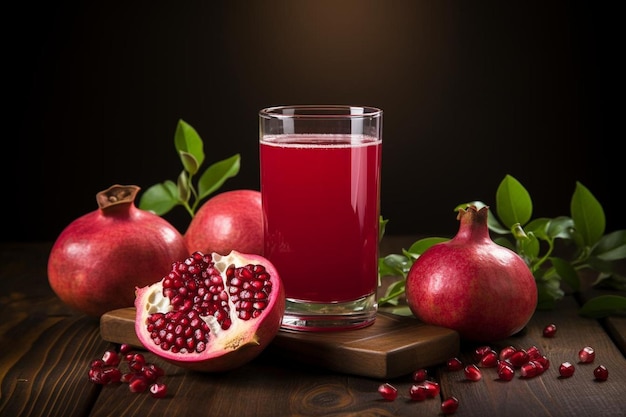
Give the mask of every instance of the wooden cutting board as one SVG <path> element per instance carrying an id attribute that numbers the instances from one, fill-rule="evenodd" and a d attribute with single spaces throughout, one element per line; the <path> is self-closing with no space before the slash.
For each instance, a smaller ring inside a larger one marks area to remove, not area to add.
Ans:
<path id="1" fill-rule="evenodd" d="M 339 372 L 382 379 L 393 378 L 409 374 L 418 368 L 427 367 L 441 363 L 458 354 L 460 342 L 459 335 L 455 331 L 422 323 L 414 318 L 379 312 L 375 323 L 368 327 L 355 330 L 316 333 L 281 330 L 268 349 L 278 350 L 281 355 L 293 360 L 302 362 Z M 103 339 L 115 343 L 127 343 L 138 347 L 142 346 L 137 337 L 134 329 L 135 311 L 133 307 L 111 311 L 103 315 L 100 321 L 100 331 Z"/>

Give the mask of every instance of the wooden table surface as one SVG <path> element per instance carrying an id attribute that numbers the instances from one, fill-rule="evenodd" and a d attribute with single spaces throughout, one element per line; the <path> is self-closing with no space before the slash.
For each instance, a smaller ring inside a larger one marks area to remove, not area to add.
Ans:
<path id="1" fill-rule="evenodd" d="M 537 311 L 526 329 L 519 334 L 492 345 L 496 349 L 511 345 L 522 348 L 536 346 L 550 359 L 551 367 L 542 375 L 528 380 L 517 376 L 510 382 L 499 381 L 494 368 L 483 368 L 483 378 L 476 382 L 466 381 L 462 372 L 448 372 L 443 364 L 428 369 L 429 376 L 441 384 L 441 397 L 418 402 L 410 401 L 408 391 L 411 384 L 411 374 L 387 381 L 338 373 L 286 360 L 269 348 L 248 365 L 224 374 L 201 374 L 180 369 L 146 353 L 147 360 L 154 362 L 166 370 L 163 379 L 169 386 L 168 397 L 158 400 L 145 393 L 131 393 L 126 384 L 99 386 L 88 381 L 87 374 L 90 362 L 116 346 L 101 339 L 98 320 L 70 310 L 56 297 L 48 285 L 46 266 L 51 243 L 0 244 L 0 416 L 62 416 L 333 416 L 441 416 L 440 405 L 442 398 L 453 395 L 459 399 L 458 416 L 626 416 L 626 317 L 596 320 L 578 316 L 579 298 L 568 294 L 555 311 Z M 398 252 L 415 240 L 408 237 L 385 237 L 382 252 Z M 399 396 L 395 401 L 383 401 L 376 390 L 382 382 L 390 382 L 398 388 Z M 587 344 L 596 350 L 596 360 L 591 364 L 578 364 L 578 351 Z M 571 361 L 577 367 L 574 376 L 564 379 L 558 376 L 559 363 Z M 602 382 L 594 381 L 593 368 L 603 363 L 609 370 L 609 380 Z M 466 363 L 473 363 L 472 352 L 476 347 L 462 342 L 459 357 Z M 542 330 L 550 322 L 559 327 L 555 338 L 542 338 Z"/>

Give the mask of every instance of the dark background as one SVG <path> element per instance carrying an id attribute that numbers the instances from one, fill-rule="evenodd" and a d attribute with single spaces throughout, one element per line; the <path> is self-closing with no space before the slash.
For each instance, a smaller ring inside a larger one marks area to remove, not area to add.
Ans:
<path id="1" fill-rule="evenodd" d="M 476 199 L 494 205 L 497 185 L 509 173 L 526 187 L 534 201 L 533 217 L 569 215 L 569 203 L 577 180 L 589 188 L 606 210 L 607 231 L 626 228 L 618 201 L 624 195 L 624 154 L 618 151 L 618 142 L 623 142 L 623 39 L 618 11 L 602 2 L 367 1 L 141 1 L 25 2 L 6 10 L 4 29 L 4 110 L 2 161 L 4 190 L 2 241 L 53 240 L 72 220 L 97 208 L 95 194 L 113 184 L 136 184 L 144 188 L 178 176 L 181 166 L 172 142 L 177 121 L 183 119 L 195 127 L 205 142 L 206 165 L 240 152 L 243 161 L 240 173 L 220 189 L 259 188 L 257 111 L 263 107 L 282 104 L 348 104 L 377 106 L 384 110 L 382 215 L 390 220 L 386 233 L 450 235 L 456 232 L 455 205 Z M 190 218 L 180 206 L 165 217 L 183 231 Z"/>

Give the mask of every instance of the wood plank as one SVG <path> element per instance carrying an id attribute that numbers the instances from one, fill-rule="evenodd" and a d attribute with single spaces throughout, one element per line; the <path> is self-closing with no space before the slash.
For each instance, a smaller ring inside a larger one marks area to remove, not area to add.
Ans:
<path id="1" fill-rule="evenodd" d="M 304 362 L 334 371 L 377 378 L 392 378 L 410 373 L 416 369 L 442 363 L 459 351 L 459 338 L 456 332 L 441 327 L 426 325 L 413 318 L 396 316 L 380 312 L 375 323 L 363 329 L 321 333 L 280 331 L 270 346 L 290 360 Z M 115 310 L 107 313 L 101 318 L 100 327 L 101 336 L 105 340 L 117 343 L 127 343 L 137 346 L 141 345 L 135 334 L 134 327 L 135 314 L 133 308 Z"/>

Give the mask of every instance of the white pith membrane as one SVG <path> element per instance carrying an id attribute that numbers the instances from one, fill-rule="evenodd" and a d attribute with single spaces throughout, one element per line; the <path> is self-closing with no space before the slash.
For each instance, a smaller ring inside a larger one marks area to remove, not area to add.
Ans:
<path id="1" fill-rule="evenodd" d="M 164 350 L 151 339 L 146 328 L 148 316 L 155 313 L 166 313 L 174 310 L 169 298 L 163 294 L 163 286 L 161 281 L 137 290 L 136 309 L 141 311 L 141 317 L 135 322 L 137 335 L 147 349 L 160 356 L 186 361 L 203 360 L 224 355 L 248 345 L 259 345 L 256 333 L 256 321 L 263 316 L 263 312 L 259 317 L 245 320 L 234 317 L 231 326 L 224 331 L 217 319 L 213 315 L 199 316 L 210 328 L 209 339 L 206 343 L 206 349 L 202 352 L 195 352 L 174 353 L 168 350 Z M 212 254 L 214 266 L 220 273 L 225 291 L 229 290 L 226 281 L 226 270 L 231 266 L 240 267 L 250 264 L 255 264 L 256 259 L 249 256 L 242 257 L 237 251 L 233 251 L 224 257 L 216 253 Z M 227 301 L 231 318 L 237 314 L 235 304 L 229 295 Z M 276 298 L 272 295 L 267 300 L 267 305 L 262 312 L 271 310 Z M 143 338 L 140 333 L 148 336 Z M 267 270 L 270 275 L 273 271 Z"/>

